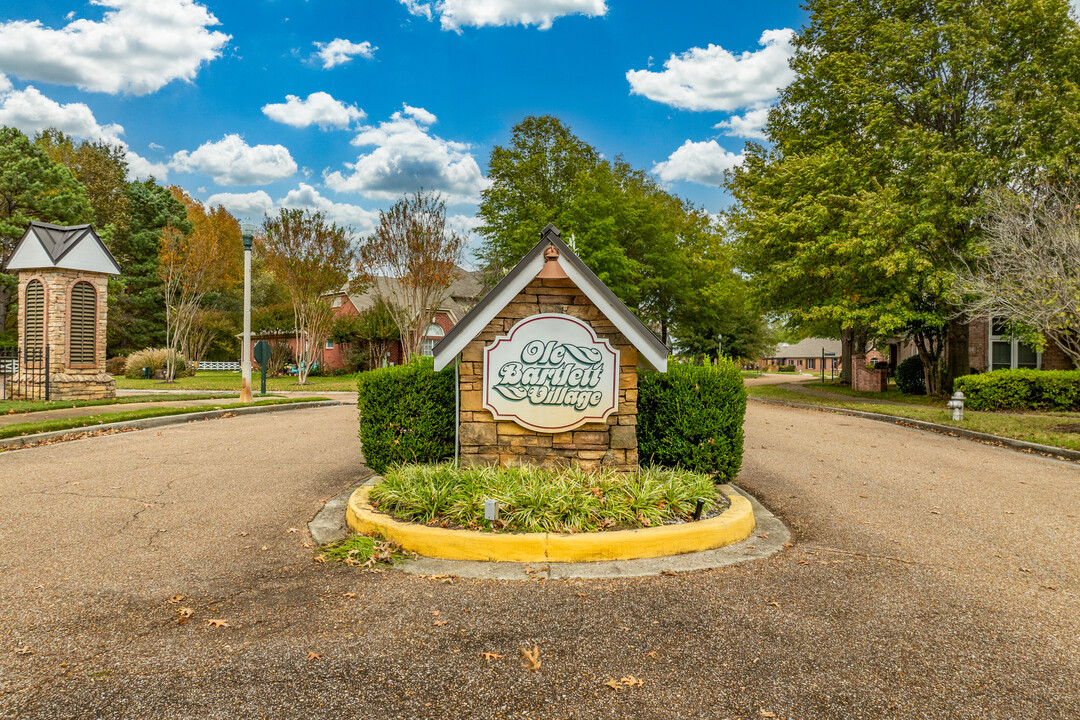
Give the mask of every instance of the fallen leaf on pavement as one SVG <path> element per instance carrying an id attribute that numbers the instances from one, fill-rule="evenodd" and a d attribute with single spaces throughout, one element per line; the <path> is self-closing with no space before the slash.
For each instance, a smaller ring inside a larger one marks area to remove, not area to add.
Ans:
<path id="1" fill-rule="evenodd" d="M 307 655 L 307 660 L 309 661 L 318 660 L 322 660 L 322 655 L 313 651 L 309 651 Z"/>
<path id="2" fill-rule="evenodd" d="M 208 627 L 230 627 L 226 620 L 222 619 L 207 619 L 206 622 Z"/>
<path id="3" fill-rule="evenodd" d="M 762 710 L 759 713 L 761 717 L 768 718 L 775 718 L 776 716 L 774 713 Z"/>
<path id="4" fill-rule="evenodd" d="M 765 539 L 769 537 L 769 533 L 768 532 L 764 532 L 757 535 L 757 537 Z"/>
<path id="5" fill-rule="evenodd" d="M 177 610 L 176 624 L 182 624 L 186 623 L 189 618 L 193 616 L 194 612 L 191 608 L 182 607 Z"/>
<path id="6" fill-rule="evenodd" d="M 29 655 L 34 653 L 28 646 L 23 646 L 25 647 L 16 648 L 14 652 L 18 655 Z"/>
<path id="7" fill-rule="evenodd" d="M 287 533 L 294 533 L 298 532 L 298 529 L 296 528 L 291 527 L 287 529 Z"/>
<path id="8" fill-rule="evenodd" d="M 588 597 L 587 593 L 578 592 L 574 594 L 578 597 L 585 598 L 583 597 Z"/>
<path id="9" fill-rule="evenodd" d="M 675 576 L 677 573 L 671 570 L 665 570 L 661 572 L 661 575 L 668 576 Z"/>
<path id="10" fill-rule="evenodd" d="M 174 594 L 167 600 L 171 604 L 177 604 L 187 597 L 182 594 Z"/>
<path id="11" fill-rule="evenodd" d="M 620 681 L 624 686 L 629 687 L 640 686 L 644 684 L 643 680 L 638 679 L 633 676 L 629 676 L 623 677 Z"/>
<path id="12" fill-rule="evenodd" d="M 623 686 L 617 681 L 610 677 L 604 684 L 604 685 L 609 687 L 616 691 L 621 690 Z"/>
<path id="13" fill-rule="evenodd" d="M 780 604 L 778 602 L 774 601 L 773 602 L 769 602 L 768 605 L 777 607 L 778 609 L 780 608 Z"/>
<path id="14" fill-rule="evenodd" d="M 532 671 L 538 671 L 542 662 L 539 658 L 539 651 L 538 646 L 534 644 L 532 651 L 521 647 L 521 652 L 523 656 L 522 662 L 522 666 Z"/>
<path id="15" fill-rule="evenodd" d="M 794 547 L 794 544 L 790 542 L 787 542 L 782 545 L 785 547 Z"/>
<path id="16" fill-rule="evenodd" d="M 433 620 L 433 625 L 439 627 L 443 626 L 447 624 L 447 621 L 443 620 L 435 620 L 434 622 Z"/>
<path id="17" fill-rule="evenodd" d="M 434 616 L 438 616 L 440 615 L 440 611 L 436 610 L 435 611 L 431 611 L 431 614 Z"/>
<path id="18" fill-rule="evenodd" d="M 942 514 L 940 512 L 935 510 L 931 510 L 930 513 L 933 514 L 938 515 Z"/>
<path id="19" fill-rule="evenodd" d="M 483 658 L 489 660 L 501 658 L 505 658 L 505 655 L 492 652 L 482 652 L 481 654 Z"/>
<path id="20" fill-rule="evenodd" d="M 343 594 L 343 597 L 348 598 L 354 598 L 358 595 L 357 594 L 353 592 L 347 592 Z"/>

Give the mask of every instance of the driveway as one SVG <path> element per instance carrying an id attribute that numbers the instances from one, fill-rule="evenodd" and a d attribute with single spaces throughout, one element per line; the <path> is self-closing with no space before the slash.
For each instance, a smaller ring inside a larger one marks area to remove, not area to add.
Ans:
<path id="1" fill-rule="evenodd" d="M 796 533 L 793 547 L 768 559 L 701 573 L 622 580 L 522 582 L 430 578 L 313 563 L 304 523 L 362 472 L 354 408 L 334 407 L 211 421 L 4 453 L 0 466 L 0 716 L 38 718 L 764 718 L 1074 718 L 1080 715 L 1080 470 L 1076 466 L 876 422 L 751 402 L 746 427 L 747 451 L 740 483 L 787 520 Z M 541 667 L 533 673 L 519 665 L 521 647 L 539 647 Z M 644 684 L 615 690 L 603 683 L 631 676 Z M 192 619 L 178 624 L 178 607 L 191 608 Z"/>

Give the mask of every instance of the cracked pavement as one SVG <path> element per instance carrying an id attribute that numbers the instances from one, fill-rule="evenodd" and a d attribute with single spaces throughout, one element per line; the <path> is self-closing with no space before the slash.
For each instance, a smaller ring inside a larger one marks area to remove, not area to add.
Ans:
<path id="1" fill-rule="evenodd" d="M 0 453 L 0 717 L 53 718 L 571 718 L 1074 718 L 1080 715 L 1080 467 L 873 421 L 751 403 L 746 424 L 746 457 L 738 482 L 792 527 L 794 546 L 767 559 L 708 571 L 647 578 L 521 582 L 431 578 L 313 563 L 306 525 L 321 505 L 364 474 L 353 407 L 335 407 L 232 418 Z M 520 666 L 520 648 L 539 647 L 541 667 L 533 673 Z M 643 680 L 642 686 L 614 688 L 603 683 L 626 676 Z M 192 609 L 190 621 L 176 623 L 181 606 Z"/>

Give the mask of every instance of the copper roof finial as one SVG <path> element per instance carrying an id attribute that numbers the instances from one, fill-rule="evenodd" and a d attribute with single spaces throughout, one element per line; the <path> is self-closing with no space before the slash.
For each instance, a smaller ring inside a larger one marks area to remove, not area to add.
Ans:
<path id="1" fill-rule="evenodd" d="M 536 277 L 543 279 L 565 279 L 568 277 L 558 261 L 559 255 L 559 249 L 550 243 L 545 249 L 543 255 L 546 262 Z"/>

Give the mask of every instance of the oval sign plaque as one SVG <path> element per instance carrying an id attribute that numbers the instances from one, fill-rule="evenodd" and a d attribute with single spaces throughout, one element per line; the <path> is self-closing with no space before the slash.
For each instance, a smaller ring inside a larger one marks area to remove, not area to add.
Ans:
<path id="1" fill-rule="evenodd" d="M 543 314 L 526 318 L 513 327 L 508 335 L 499 337 L 484 350 L 483 385 L 483 405 L 499 420 L 509 420 L 534 431 L 554 433 L 574 429 L 586 423 L 604 421 L 618 406 L 619 353 L 607 340 L 598 338 L 589 325 L 578 319 L 562 314 Z"/>

